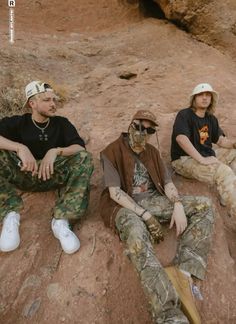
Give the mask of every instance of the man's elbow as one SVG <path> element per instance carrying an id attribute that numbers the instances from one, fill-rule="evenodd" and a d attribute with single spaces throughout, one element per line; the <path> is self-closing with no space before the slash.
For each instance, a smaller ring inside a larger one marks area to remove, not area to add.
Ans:
<path id="1" fill-rule="evenodd" d="M 221 135 L 218 140 L 216 144 L 219 146 L 224 147 L 226 145 L 227 147 L 227 143 L 228 145 L 230 141 L 227 139 L 227 137 Z"/>
<path id="2" fill-rule="evenodd" d="M 109 187 L 109 190 L 110 198 L 116 201 L 117 199 L 117 192 L 119 189 L 119 187 Z"/>
<path id="3" fill-rule="evenodd" d="M 185 141 L 187 138 L 187 136 L 185 135 L 179 134 L 181 135 L 177 135 L 176 140 L 176 141 L 178 144 L 182 144 L 184 140 Z"/>

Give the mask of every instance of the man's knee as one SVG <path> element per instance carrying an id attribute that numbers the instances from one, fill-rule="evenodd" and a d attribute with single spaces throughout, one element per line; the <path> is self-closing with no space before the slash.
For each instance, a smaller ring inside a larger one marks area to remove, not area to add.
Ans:
<path id="1" fill-rule="evenodd" d="M 201 221 L 213 223 L 214 221 L 214 214 L 212 201 L 210 198 L 203 196 L 195 196 L 197 197 L 193 197 L 193 201 L 191 204 L 195 212 L 194 214 L 197 213 L 198 217 L 196 218 L 201 219 L 203 220 Z"/>
<path id="2" fill-rule="evenodd" d="M 5 150 L 0 150 L 0 161 L 4 163 L 8 163 L 10 159 L 10 152 L 9 152 Z M 13 156 L 13 153 L 12 154 Z"/>
<path id="3" fill-rule="evenodd" d="M 217 183 L 220 182 L 224 179 L 228 178 L 230 181 L 231 177 L 233 180 L 235 177 L 233 170 L 227 165 L 223 163 L 220 163 L 216 170 L 215 175 L 215 180 Z"/>
<path id="4" fill-rule="evenodd" d="M 115 220 L 117 229 L 118 229 L 120 236 L 121 240 L 128 241 L 126 240 L 135 241 L 139 241 L 143 240 L 144 237 L 147 236 L 147 230 L 146 226 L 139 216 L 138 216 L 134 213 L 125 209 L 121 209 L 118 213 Z"/>
<path id="5" fill-rule="evenodd" d="M 150 236 L 145 224 L 141 221 L 135 221 L 137 222 L 134 221 L 131 226 L 129 231 L 127 234 L 127 238 L 126 242 L 129 249 L 129 252 L 134 255 L 138 255 L 138 254 L 142 253 L 148 249 L 152 249 L 151 245 Z"/>
<path id="6" fill-rule="evenodd" d="M 91 164 L 92 162 L 92 154 L 89 152 L 85 150 L 82 150 L 80 151 L 74 155 L 74 159 L 76 162 L 81 163 L 81 161 L 85 163 Z"/>
<path id="7" fill-rule="evenodd" d="M 69 160 L 69 164 L 72 168 L 81 169 L 81 168 L 85 170 L 87 172 L 85 173 L 91 174 L 94 168 L 92 155 L 91 153 L 84 150 L 80 151 L 76 154 Z"/>
<path id="8" fill-rule="evenodd" d="M 15 153 L 4 150 L 0 150 L 0 164 L 1 176 L 3 176 L 5 178 L 11 178 L 14 173 L 15 170 L 19 168 L 18 164 L 20 160 L 19 159 Z"/>

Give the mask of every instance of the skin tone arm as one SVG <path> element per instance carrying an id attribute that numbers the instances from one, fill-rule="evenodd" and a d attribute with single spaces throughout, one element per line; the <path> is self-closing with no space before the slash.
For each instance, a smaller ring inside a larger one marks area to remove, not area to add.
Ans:
<path id="1" fill-rule="evenodd" d="M 167 183 L 164 187 L 164 190 L 167 197 L 170 201 L 174 203 L 174 207 L 170 224 L 169 228 L 172 228 L 175 223 L 176 226 L 176 235 L 179 236 L 186 229 L 187 225 L 187 220 L 182 203 L 180 202 L 182 201 L 178 201 L 179 197 L 178 191 L 173 182 L 169 182 L 171 183 Z"/>
<path id="2" fill-rule="evenodd" d="M 20 143 L 12 141 L 7 139 L 0 135 L 0 149 L 5 150 L 16 152 L 17 155 L 20 159 L 22 163 L 20 170 L 26 172 L 31 172 L 34 177 L 38 172 L 38 179 L 43 178 L 43 180 L 51 179 L 50 178 L 54 171 L 53 165 L 57 155 L 65 156 L 69 156 L 75 154 L 84 149 L 84 148 L 77 144 L 74 144 L 65 148 L 54 148 L 49 150 L 44 157 L 41 162 L 39 168 L 36 160 L 28 148 L 24 145 Z"/>
<path id="3" fill-rule="evenodd" d="M 109 187 L 109 191 L 111 199 L 112 199 L 117 203 L 123 207 L 129 209 L 135 213 L 140 216 L 142 215 L 143 220 L 147 220 L 152 216 L 147 210 L 144 214 L 145 209 L 137 204 L 134 200 L 119 187 Z"/>
<path id="4" fill-rule="evenodd" d="M 197 161 L 202 164 L 207 165 L 219 162 L 216 157 L 212 156 L 207 157 L 203 157 L 195 148 L 192 144 L 188 137 L 185 135 L 181 135 L 183 134 L 176 136 L 176 140 L 180 147 L 190 156 Z"/>
<path id="5" fill-rule="evenodd" d="M 216 144 L 221 147 L 224 148 L 229 148 L 227 149 L 236 148 L 236 143 L 233 142 L 225 136 L 222 136 L 222 134 L 219 138 L 218 142 Z"/>
<path id="6" fill-rule="evenodd" d="M 41 177 L 44 181 L 50 179 L 51 175 L 53 175 L 54 171 L 54 164 L 55 160 L 58 155 L 63 156 L 70 156 L 75 154 L 82 150 L 86 150 L 83 147 L 77 144 L 74 144 L 67 147 L 62 148 L 58 147 L 59 148 L 53 148 L 49 150 L 48 151 L 42 160 L 40 164 L 38 174 L 38 178 L 41 179 Z"/>
<path id="7" fill-rule="evenodd" d="M 2 136 L 0 136 L 0 149 L 4 150 L 13 151 L 17 152 L 19 145 L 21 145 L 20 143 L 9 140 L 6 138 Z"/>
<path id="8" fill-rule="evenodd" d="M 125 208 L 129 209 L 135 213 L 140 216 L 142 215 L 143 220 L 145 221 L 149 219 L 149 218 L 153 216 L 147 210 L 144 214 L 142 213 L 146 210 L 140 206 L 127 194 L 119 187 L 109 187 L 109 191 L 111 199 L 112 199 L 120 205 Z M 174 204 L 174 208 L 171 220 L 170 227 L 171 229 L 175 223 L 176 227 L 176 234 L 177 236 L 181 234 L 185 229 L 187 226 L 187 218 L 186 218 L 182 203 L 180 202 L 175 202 Z M 178 193 L 176 188 L 173 183 L 170 183 L 165 186 L 165 190 L 168 194 L 168 196 L 169 200 L 173 201 L 173 194 L 175 194 L 175 197 L 178 197 Z"/>
<path id="9" fill-rule="evenodd" d="M 0 136 L 0 149 L 10 151 L 16 152 L 17 155 L 20 159 L 22 163 L 21 170 L 22 171 L 32 172 L 33 176 L 36 173 L 38 168 L 37 163 L 35 159 L 29 149 L 24 145 L 20 143 L 9 140 L 6 138 L 2 136 Z"/>

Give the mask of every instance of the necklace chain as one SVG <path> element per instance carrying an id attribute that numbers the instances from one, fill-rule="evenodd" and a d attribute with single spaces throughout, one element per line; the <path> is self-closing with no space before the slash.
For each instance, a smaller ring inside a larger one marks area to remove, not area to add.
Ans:
<path id="1" fill-rule="evenodd" d="M 44 131 L 48 126 L 50 122 L 50 119 L 48 119 L 47 124 L 43 127 L 38 126 L 34 120 L 32 116 L 32 121 L 36 128 L 40 129 L 43 135 L 44 133 Z"/>

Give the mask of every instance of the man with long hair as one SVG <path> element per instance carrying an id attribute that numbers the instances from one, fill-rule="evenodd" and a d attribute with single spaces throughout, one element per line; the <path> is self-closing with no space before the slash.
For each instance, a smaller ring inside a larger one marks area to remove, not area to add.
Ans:
<path id="1" fill-rule="evenodd" d="M 230 208 L 230 214 L 236 216 L 236 178 L 235 174 L 236 170 L 236 144 L 226 137 L 224 133 L 220 127 L 217 119 L 214 115 L 215 109 L 218 99 L 218 94 L 209 83 L 203 83 L 198 85 L 194 88 L 190 98 L 190 106 L 178 112 L 173 126 L 171 150 L 172 166 L 177 173 L 185 177 L 195 179 L 216 186 L 222 204 Z M 212 144 L 217 144 L 217 148 L 214 149 Z"/>

